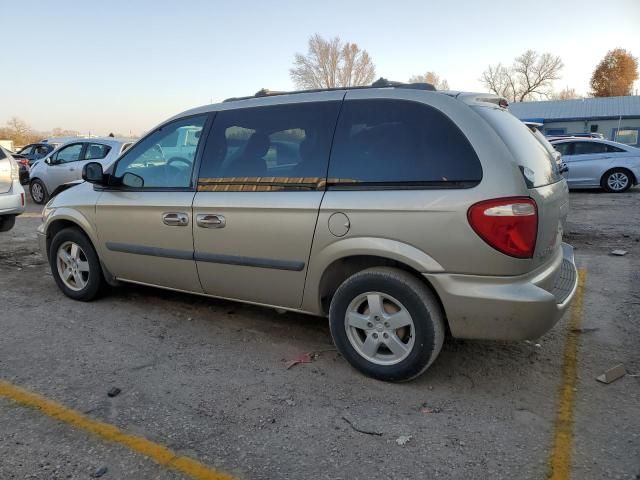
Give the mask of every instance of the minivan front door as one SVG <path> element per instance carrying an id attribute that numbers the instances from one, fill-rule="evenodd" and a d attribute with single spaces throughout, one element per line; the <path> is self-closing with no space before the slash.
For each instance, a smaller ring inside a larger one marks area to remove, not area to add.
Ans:
<path id="1" fill-rule="evenodd" d="M 132 174 L 143 180 L 143 185 L 132 188 L 125 185 L 106 189 L 101 193 L 96 206 L 96 220 L 101 257 L 108 271 L 119 279 L 192 292 L 202 292 L 193 257 L 192 204 L 195 193 L 194 165 L 200 143 L 200 134 L 207 120 L 207 114 L 175 120 L 159 128 L 126 152 L 113 167 L 113 174 L 116 179 L 126 179 L 125 174 Z M 189 128 L 194 132 L 190 140 L 180 142 L 179 130 Z"/>
<path id="2" fill-rule="evenodd" d="M 292 308 L 300 308 L 310 252 L 320 205 L 323 195 L 331 141 L 344 92 L 337 91 L 322 96 L 322 101 L 312 94 L 296 94 L 296 104 L 277 104 L 278 98 L 269 99 L 274 105 L 224 110 L 217 113 L 205 150 L 193 207 L 195 259 L 204 293 L 220 297 Z"/>

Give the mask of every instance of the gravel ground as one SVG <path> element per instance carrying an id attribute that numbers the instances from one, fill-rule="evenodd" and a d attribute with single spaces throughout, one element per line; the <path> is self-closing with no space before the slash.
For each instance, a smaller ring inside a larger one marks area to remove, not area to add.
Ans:
<path id="1" fill-rule="evenodd" d="M 561 377 L 568 315 L 536 345 L 532 343 L 502 343 L 447 340 L 440 357 L 427 373 L 410 384 L 388 384 L 369 379 L 353 371 L 332 347 L 327 320 L 136 286 L 113 289 L 93 304 L 74 302 L 60 294 L 36 245 L 35 229 L 40 220 L 34 216 L 18 218 L 15 230 L 0 236 L 0 379 L 39 393 L 87 415 L 149 439 L 243 479 L 408 479 L 441 478 L 543 479 L 547 476 Z M 640 374 L 640 226 L 640 188 L 618 195 L 595 192 L 573 192 L 567 240 L 575 245 L 578 265 L 587 270 L 575 409 L 573 479 L 640 479 L 640 377 L 627 376 L 607 386 L 594 381 L 603 370 L 621 362 L 630 374 Z M 117 444 L 109 443 L 0 397 L 0 478 L 85 479 L 106 465 L 105 479 L 169 479 L 184 478 Z M 317 352 L 314 362 L 287 368 L 287 362 L 306 352 Z M 608 255 L 614 247 L 629 250 L 623 258 Z M 106 395 L 112 386 L 123 391 L 113 399 Z M 27 211 L 39 212 L 34 204 Z"/>

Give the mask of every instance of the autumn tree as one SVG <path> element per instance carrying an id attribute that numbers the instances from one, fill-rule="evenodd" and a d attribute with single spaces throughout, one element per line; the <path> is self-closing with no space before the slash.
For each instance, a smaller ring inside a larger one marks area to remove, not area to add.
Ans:
<path id="1" fill-rule="evenodd" d="M 535 50 L 528 50 L 516 58 L 511 66 L 505 66 L 500 63 L 496 65 L 490 65 L 482 74 L 480 81 L 492 92 L 514 102 L 519 102 L 544 97 L 548 97 L 551 93 L 553 82 L 560 78 L 560 72 L 564 66 L 559 56 L 555 56 L 549 53 L 538 54 Z"/>
<path id="2" fill-rule="evenodd" d="M 598 97 L 623 96 L 631 95 L 634 82 L 638 77 L 638 59 L 625 49 L 618 48 L 609 51 L 593 72 L 590 83 L 593 96 Z"/>
<path id="3" fill-rule="evenodd" d="M 307 89 L 345 87 L 371 84 L 375 76 L 375 67 L 372 60 L 367 51 L 359 48 L 357 44 L 349 42 L 344 42 L 338 37 L 328 40 L 322 38 L 319 34 L 315 34 L 308 40 L 308 51 L 306 55 L 296 52 L 293 66 L 290 70 L 290 77 L 298 88 Z"/>
<path id="4" fill-rule="evenodd" d="M 415 75 L 409 79 L 409 83 L 429 83 L 433 85 L 437 90 L 449 90 L 449 85 L 447 80 L 441 77 L 434 72 L 429 71 L 422 75 Z"/>
<path id="5" fill-rule="evenodd" d="M 576 99 L 581 98 L 576 92 L 574 88 L 565 87 L 565 88 L 558 92 L 551 93 L 551 100 L 565 100 Z"/>

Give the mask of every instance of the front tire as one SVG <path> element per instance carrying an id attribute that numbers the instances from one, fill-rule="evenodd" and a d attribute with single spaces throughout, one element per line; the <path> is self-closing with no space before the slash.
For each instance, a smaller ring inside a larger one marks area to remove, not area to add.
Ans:
<path id="1" fill-rule="evenodd" d="M 75 228 L 66 228 L 57 233 L 51 243 L 48 256 L 52 274 L 56 283 L 65 295 L 75 300 L 89 301 L 95 298 L 101 290 L 104 281 L 102 271 L 98 257 L 90 241 L 85 234 Z"/>
<path id="2" fill-rule="evenodd" d="M 43 182 L 39 179 L 35 179 L 30 182 L 29 192 L 34 202 L 38 204 L 42 204 L 46 203 L 49 197 L 49 194 Z"/>
<path id="3" fill-rule="evenodd" d="M 615 168 L 605 173 L 600 181 L 602 186 L 608 193 L 623 193 L 631 187 L 633 182 L 632 175 L 628 170 L 621 168 Z"/>
<path id="4" fill-rule="evenodd" d="M 338 350 L 354 368 L 371 377 L 385 381 L 407 381 L 419 376 L 431 365 L 441 350 L 445 334 L 444 317 L 436 296 L 425 284 L 407 272 L 389 267 L 379 267 L 364 270 L 350 277 L 338 288 L 331 302 L 329 319 L 332 336 Z"/>

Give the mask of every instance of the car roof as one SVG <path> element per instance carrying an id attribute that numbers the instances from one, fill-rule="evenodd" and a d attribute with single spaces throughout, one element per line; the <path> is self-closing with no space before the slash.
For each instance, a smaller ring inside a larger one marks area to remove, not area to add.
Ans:
<path id="1" fill-rule="evenodd" d="M 131 143 L 136 140 L 131 139 L 127 139 L 108 137 L 93 137 L 91 138 L 78 138 L 71 140 L 69 140 L 64 143 L 60 145 L 60 147 L 71 144 L 76 143 L 100 143 L 109 145 L 114 146 L 126 143 Z"/>
<path id="2" fill-rule="evenodd" d="M 551 144 L 572 142 L 580 141 L 578 142 L 596 143 L 600 143 L 626 149 L 629 148 L 634 148 L 630 146 L 622 143 L 609 140 L 596 138 L 578 137 L 563 137 L 549 140 Z"/>
<path id="3" fill-rule="evenodd" d="M 404 86 L 391 86 L 333 89 L 286 92 L 261 95 L 259 91 L 255 96 L 249 97 L 231 98 L 219 103 L 209 104 L 184 111 L 169 118 L 148 131 L 150 132 L 172 121 L 191 116 L 227 110 L 275 105 L 295 104 L 324 101 L 341 101 L 345 98 L 345 94 L 350 91 L 356 91 L 359 98 L 379 98 L 381 92 L 385 92 L 384 98 L 388 98 L 388 92 L 398 92 L 398 97 L 407 99 L 407 95 L 428 97 L 434 95 L 443 95 L 460 101 L 469 105 L 500 107 L 505 107 L 507 102 L 503 97 L 490 93 L 449 91 L 412 88 Z"/>

